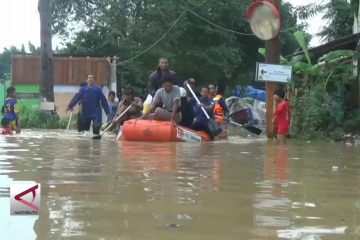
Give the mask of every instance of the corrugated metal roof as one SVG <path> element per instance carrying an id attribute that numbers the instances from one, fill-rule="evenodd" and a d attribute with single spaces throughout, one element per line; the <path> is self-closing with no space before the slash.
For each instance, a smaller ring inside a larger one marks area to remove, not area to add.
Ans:
<path id="1" fill-rule="evenodd" d="M 322 55 L 329 52 L 341 49 L 344 49 L 351 50 L 349 49 L 356 50 L 357 43 L 359 39 L 360 35 L 360 33 L 355 33 L 357 34 L 354 34 L 343 37 L 322 45 L 308 49 L 308 51 L 316 56 L 318 55 Z M 301 51 L 296 53 L 295 53 L 286 57 L 288 59 L 289 59 L 295 56 L 302 55 L 305 53 Z"/>

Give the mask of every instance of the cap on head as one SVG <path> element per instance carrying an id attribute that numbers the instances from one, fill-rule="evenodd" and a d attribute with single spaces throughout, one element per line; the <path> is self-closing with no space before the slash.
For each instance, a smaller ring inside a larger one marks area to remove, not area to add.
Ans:
<path id="1" fill-rule="evenodd" d="M 131 88 L 127 88 L 124 90 L 124 94 L 127 95 L 133 95 L 133 90 Z"/>
<path id="2" fill-rule="evenodd" d="M 192 78 L 191 78 L 188 80 L 190 84 L 195 84 L 196 83 L 194 79 Z"/>

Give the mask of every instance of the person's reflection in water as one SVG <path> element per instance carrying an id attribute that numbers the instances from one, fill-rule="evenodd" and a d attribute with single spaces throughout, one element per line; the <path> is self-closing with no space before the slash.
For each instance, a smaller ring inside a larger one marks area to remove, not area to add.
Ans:
<path id="1" fill-rule="evenodd" d="M 176 169 L 174 158 L 176 154 L 177 145 L 163 145 L 155 144 L 151 143 L 147 144 L 146 143 L 142 144 L 140 149 L 138 143 L 130 142 L 121 142 L 121 157 L 125 160 L 124 169 L 125 172 L 147 172 L 151 171 L 172 170 Z"/>
<path id="2" fill-rule="evenodd" d="M 285 148 L 281 146 L 280 146 L 276 149 L 275 170 L 275 177 L 276 181 L 273 186 L 272 191 L 273 196 L 280 197 L 284 196 L 284 190 L 283 186 L 287 186 L 288 184 L 288 175 L 289 169 L 288 171 L 289 161 L 289 154 L 287 148 Z"/>
<path id="3" fill-rule="evenodd" d="M 277 147 L 273 142 L 269 142 L 266 148 L 266 154 L 264 167 L 265 179 L 258 185 L 260 189 L 259 189 L 254 202 L 254 206 L 256 209 L 254 218 L 256 226 L 261 227 L 273 227 L 278 229 L 291 226 L 290 219 L 288 210 L 290 209 L 291 201 L 287 198 L 285 189 L 288 176 L 288 153 L 286 148 Z M 253 230 L 254 234 L 265 236 L 276 236 L 276 231 L 263 228 L 258 228 Z"/>
<path id="4" fill-rule="evenodd" d="M 198 151 L 201 151 L 200 155 L 203 156 L 202 165 L 204 168 L 199 170 L 200 182 L 200 186 L 201 192 L 209 192 L 219 191 L 219 186 L 221 178 L 222 160 L 223 162 L 225 151 L 223 144 L 202 144 Z M 205 156 L 211 156 L 210 158 Z"/>
<path id="5" fill-rule="evenodd" d="M 127 173 L 131 173 L 131 179 L 138 179 L 146 184 L 145 190 L 149 195 L 147 200 L 151 202 L 166 202 L 167 197 L 166 196 L 169 191 L 168 189 L 172 187 L 174 171 L 176 168 L 177 144 L 171 143 L 143 143 L 139 149 L 139 143 L 129 142 L 121 142 L 121 158 L 124 160 L 123 171 Z"/>

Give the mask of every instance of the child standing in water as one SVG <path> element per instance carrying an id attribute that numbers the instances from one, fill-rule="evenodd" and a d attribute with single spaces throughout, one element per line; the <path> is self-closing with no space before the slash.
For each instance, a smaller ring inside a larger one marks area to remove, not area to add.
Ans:
<path id="1" fill-rule="evenodd" d="M 4 117 L 1 121 L 1 125 L 2 127 L 0 129 L 0 135 L 10 135 L 12 134 L 10 129 L 9 126 L 9 121 L 10 123 L 9 119 L 5 118 Z"/>
<path id="2" fill-rule="evenodd" d="M 108 95 L 108 102 L 110 110 L 110 114 L 109 115 L 106 123 L 102 126 L 102 130 L 105 130 L 113 121 L 118 109 L 119 103 L 120 102 L 116 102 L 115 99 L 116 95 L 114 91 L 110 91 Z M 115 127 L 116 126 L 112 127 L 115 128 Z"/>
<path id="3" fill-rule="evenodd" d="M 274 107 L 275 121 L 277 124 L 277 140 L 280 145 L 286 145 L 286 137 L 289 131 L 290 121 L 291 115 L 289 102 L 285 99 L 285 92 L 283 89 L 279 88 L 274 93 Z"/>
<path id="4" fill-rule="evenodd" d="M 20 133 L 21 132 L 20 128 L 19 117 L 19 111 L 17 102 L 16 97 L 16 91 L 14 87 L 9 87 L 7 90 L 7 98 L 4 102 L 3 109 L 3 113 L 2 111 L 3 116 L 9 120 L 9 125 L 10 131 L 16 131 L 16 133 Z"/>

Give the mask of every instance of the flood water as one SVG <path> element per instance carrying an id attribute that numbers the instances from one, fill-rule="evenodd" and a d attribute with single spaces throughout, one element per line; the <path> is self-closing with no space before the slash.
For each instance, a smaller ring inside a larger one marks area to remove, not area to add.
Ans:
<path id="1" fill-rule="evenodd" d="M 0 231 L 4 240 L 50 239 L 139 240 L 157 239 L 162 240 L 215 240 L 299 239 L 307 240 L 328 239 L 360 239 L 360 175 L 360 148 L 343 144 L 307 142 L 290 142 L 286 149 L 276 147 L 274 142 L 263 139 L 242 139 L 235 136 L 226 142 L 200 144 L 192 143 L 160 143 L 156 144 L 127 142 L 119 143 L 108 137 L 98 141 L 91 141 L 89 136 L 80 136 L 73 134 L 25 131 L 19 136 L 0 138 Z M 41 197 L 40 216 L 10 216 L 9 183 L 41 183 Z"/>

